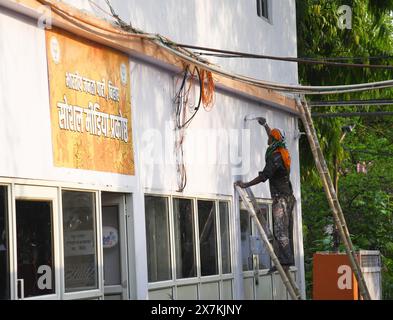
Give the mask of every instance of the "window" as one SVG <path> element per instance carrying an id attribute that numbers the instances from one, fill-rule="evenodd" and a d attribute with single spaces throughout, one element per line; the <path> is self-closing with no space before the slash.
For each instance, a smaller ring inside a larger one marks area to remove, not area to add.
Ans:
<path id="1" fill-rule="evenodd" d="M 216 217 L 215 202 L 213 201 L 198 200 L 198 217 L 199 235 L 200 249 L 201 271 L 201 276 L 205 276 L 218 274 L 218 258 L 217 245 L 216 222 Z"/>
<path id="2" fill-rule="evenodd" d="M 270 5 L 269 0 L 257 0 L 257 15 L 262 18 L 264 18 L 268 20 L 270 20 L 270 16 L 269 9 Z"/>
<path id="3" fill-rule="evenodd" d="M 148 266 L 148 278 L 150 283 L 154 282 L 170 280 L 174 277 L 180 279 L 228 274 L 232 273 L 231 261 L 230 224 L 229 205 L 228 201 L 209 200 L 182 198 L 167 196 L 145 195 L 145 210 Z M 172 271 L 175 266 L 176 271 L 172 276 Z M 171 256 L 175 265 L 171 265 Z"/>
<path id="4" fill-rule="evenodd" d="M 256 225 L 253 221 L 248 211 L 244 209 L 241 204 L 240 216 L 241 238 L 241 243 L 243 267 L 243 271 L 253 270 L 253 262 L 252 255 L 258 255 L 259 261 L 258 269 L 266 269 L 270 268 L 271 264 L 270 256 L 260 235 Z M 267 203 L 265 203 L 258 201 L 259 206 L 260 210 L 257 214 L 258 219 L 262 226 L 264 225 L 263 220 L 268 224 L 270 230 L 272 230 L 271 225 L 270 209 L 271 205 Z"/>
<path id="5" fill-rule="evenodd" d="M 196 277 L 197 273 L 196 262 L 195 239 L 194 230 L 194 226 L 193 201 L 190 199 L 186 199 L 174 198 L 173 201 L 174 227 L 175 242 L 176 262 L 176 276 L 179 280 L 181 278 Z"/>
<path id="6" fill-rule="evenodd" d="M 7 187 L 3 186 L 0 186 L 0 300 L 9 299 L 10 297 L 10 285 L 9 281 L 10 277 L 9 270 L 9 263 L 8 240 L 7 234 L 8 228 L 8 221 L 7 217 L 8 213 L 7 198 Z"/>
<path id="7" fill-rule="evenodd" d="M 251 245 L 250 247 L 251 239 L 251 219 L 249 214 L 247 210 L 240 210 L 240 217 L 241 237 L 241 241 L 242 261 L 243 271 L 252 270 L 251 255 Z"/>
<path id="8" fill-rule="evenodd" d="M 169 221 L 168 199 L 164 197 L 146 196 L 145 199 L 145 210 L 147 246 L 148 268 L 148 281 L 152 282 L 169 280 L 172 278 L 171 273 L 171 253 L 170 244 Z"/>
<path id="9" fill-rule="evenodd" d="M 64 243 L 64 262 L 65 284 L 65 292 L 72 292 L 98 288 L 97 259 L 97 249 L 96 238 L 97 240 L 96 224 L 95 194 L 87 192 L 67 191 L 62 191 L 63 221 Z"/>
<path id="10" fill-rule="evenodd" d="M 259 269 L 265 269 L 270 268 L 271 265 L 270 256 L 262 239 L 260 235 L 256 225 L 254 223 L 255 233 L 257 236 L 258 241 L 257 252 L 259 256 Z M 259 206 L 260 210 L 257 213 L 257 217 L 259 221 L 262 226 L 268 224 L 270 220 L 269 217 L 269 206 L 266 204 L 261 204 L 260 202 Z"/>
<path id="11" fill-rule="evenodd" d="M 221 243 L 222 269 L 222 273 L 225 274 L 231 273 L 231 259 L 230 238 L 230 234 L 229 211 L 229 203 L 226 201 L 219 201 L 220 227 Z"/>

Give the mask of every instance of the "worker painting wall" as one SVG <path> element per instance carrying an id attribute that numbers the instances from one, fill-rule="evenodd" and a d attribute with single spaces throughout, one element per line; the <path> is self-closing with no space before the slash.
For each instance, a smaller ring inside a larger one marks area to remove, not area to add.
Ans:
<path id="1" fill-rule="evenodd" d="M 285 131 L 288 147 L 292 157 L 291 180 L 297 202 L 294 213 L 294 239 L 296 263 L 300 287 L 304 290 L 303 252 L 301 226 L 300 181 L 297 118 L 293 115 L 247 99 L 239 97 L 230 92 L 216 88 L 214 107 L 207 112 L 202 106 L 185 131 L 184 146 L 184 154 L 187 182 L 185 189 L 181 193 L 177 192 L 179 187 L 175 153 L 175 121 L 173 100 L 182 77 L 182 72 L 166 71 L 148 64 L 132 62 L 130 71 L 134 76 L 131 88 L 137 88 L 146 83 L 150 83 L 148 90 L 134 90 L 132 104 L 135 108 L 135 130 L 139 133 L 136 138 L 140 177 L 140 186 L 147 194 L 216 199 L 225 196 L 236 199 L 233 184 L 237 179 L 248 181 L 256 177 L 259 171 L 263 170 L 265 163 L 264 157 L 267 146 L 267 138 L 264 128 L 255 121 L 244 121 L 246 116 L 265 116 L 271 128 L 277 127 Z M 260 198 L 271 198 L 268 184 L 264 183 L 253 187 L 255 195 Z M 151 297 L 166 298 L 168 294 L 172 296 L 172 291 L 167 288 L 160 290 L 160 295 L 154 291 Z M 190 95 L 193 100 L 191 104 L 198 101 L 199 90 L 197 84 Z M 232 202 L 232 211 L 236 212 L 236 204 Z M 238 297 L 244 297 L 243 292 L 239 289 Z M 235 226 L 234 234 L 239 234 L 238 226 Z M 240 265 L 237 273 L 242 273 Z M 240 248 L 240 244 L 233 243 Z M 194 297 L 193 292 L 190 297 Z"/>

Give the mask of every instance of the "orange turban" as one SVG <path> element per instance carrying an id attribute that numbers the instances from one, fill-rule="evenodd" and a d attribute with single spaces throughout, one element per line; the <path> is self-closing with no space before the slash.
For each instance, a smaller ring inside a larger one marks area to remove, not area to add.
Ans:
<path id="1" fill-rule="evenodd" d="M 270 134 L 273 139 L 274 139 L 274 143 L 272 143 L 277 145 L 277 146 L 273 152 L 273 153 L 280 152 L 281 155 L 285 166 L 288 171 L 290 170 L 291 160 L 289 152 L 287 148 L 286 147 L 283 136 L 280 130 L 275 128 L 271 130 Z"/>

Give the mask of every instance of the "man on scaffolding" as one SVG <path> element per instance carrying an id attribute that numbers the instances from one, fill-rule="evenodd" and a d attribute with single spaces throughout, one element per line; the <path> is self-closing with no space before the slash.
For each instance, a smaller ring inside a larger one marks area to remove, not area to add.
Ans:
<path id="1" fill-rule="evenodd" d="M 239 181 L 235 183 L 242 188 L 247 188 L 262 182 L 269 180 L 270 190 L 273 201 L 272 207 L 273 221 L 273 247 L 280 263 L 284 269 L 289 269 L 290 266 L 294 265 L 293 242 L 293 218 L 292 213 L 295 202 L 292 186 L 290 180 L 290 172 L 291 158 L 285 143 L 284 134 L 278 129 L 272 129 L 268 126 L 265 118 L 261 117 L 257 119 L 259 124 L 265 128 L 268 138 L 268 147 L 265 157 L 266 164 L 264 169 L 258 173 L 256 178 L 248 182 Z M 273 266 L 269 269 L 269 273 L 276 271 L 276 266 Z"/>

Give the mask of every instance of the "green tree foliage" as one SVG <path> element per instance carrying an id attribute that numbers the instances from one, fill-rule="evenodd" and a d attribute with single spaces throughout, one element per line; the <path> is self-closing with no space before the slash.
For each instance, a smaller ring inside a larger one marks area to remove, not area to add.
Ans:
<path id="1" fill-rule="evenodd" d="M 380 250 L 383 257 L 383 293 L 385 299 L 393 299 L 393 117 L 358 117 L 356 118 L 341 118 L 317 119 L 315 123 L 322 148 L 333 178 L 338 173 L 338 193 L 354 244 L 359 249 Z M 354 63 L 391 65 L 393 60 L 393 0 L 354 0 L 350 1 L 322 0 L 298 0 L 297 8 L 298 56 L 320 58 L 353 57 L 345 62 Z M 307 294 L 311 298 L 312 286 L 312 255 L 317 251 L 333 250 L 333 240 L 330 228 L 334 222 L 319 180 L 307 139 L 303 136 L 300 142 L 302 185 L 303 226 L 306 270 Z M 299 67 L 299 76 L 301 84 L 314 85 L 331 85 L 361 83 L 393 79 L 393 70 L 306 65 L 302 64 Z M 393 89 L 382 89 L 358 93 L 312 97 L 307 98 L 317 100 L 335 100 L 393 98 Z M 352 29 L 341 30 L 338 25 L 338 9 L 342 4 L 352 7 Z M 393 110 L 391 107 L 367 106 L 359 109 L 352 107 L 332 107 L 322 110 L 326 112 L 337 111 L 358 111 Z M 343 138 L 342 126 L 356 124 L 355 129 Z M 357 173 L 357 164 L 366 164 L 367 173 Z M 375 60 L 369 57 L 380 57 Z"/>

